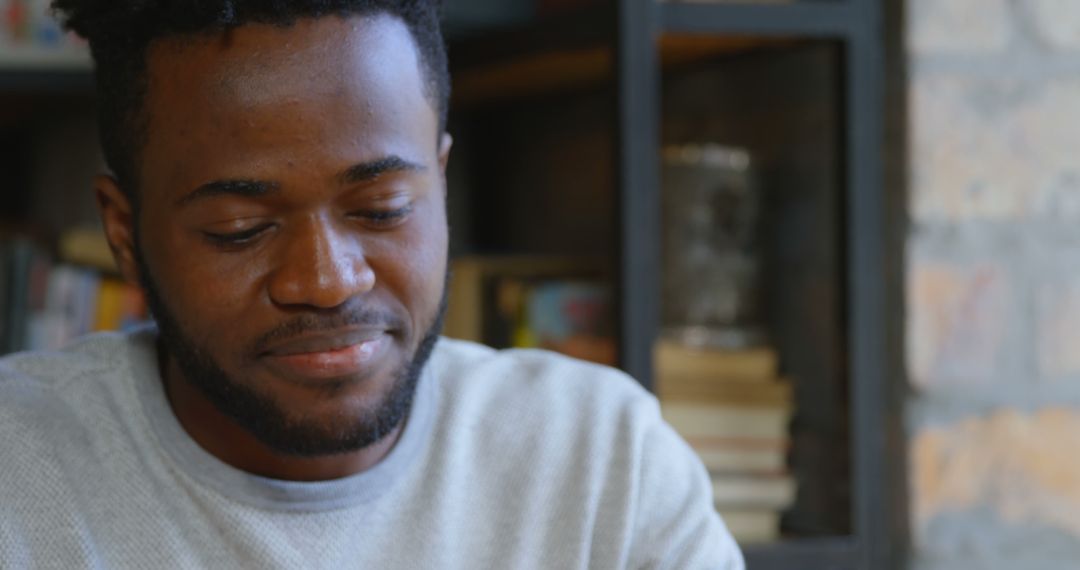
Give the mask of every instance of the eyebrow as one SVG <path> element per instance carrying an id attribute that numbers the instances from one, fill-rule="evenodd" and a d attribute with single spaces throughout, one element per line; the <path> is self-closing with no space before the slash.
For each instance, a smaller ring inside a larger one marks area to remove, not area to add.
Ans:
<path id="1" fill-rule="evenodd" d="M 240 180 L 218 180 L 204 184 L 177 200 L 176 206 L 183 206 L 199 200 L 225 195 L 245 197 L 262 197 L 280 190 L 280 185 L 275 182 L 238 179 Z M 426 170 L 426 166 L 393 155 L 351 166 L 338 176 L 339 182 L 344 185 L 357 184 L 373 180 L 384 174 L 398 172 L 422 172 Z"/>
<path id="2" fill-rule="evenodd" d="M 254 180 L 219 180 L 204 184 L 177 200 L 176 206 L 183 206 L 196 201 L 217 196 L 228 195 L 247 197 L 261 197 L 279 190 L 279 184 L 271 182 Z"/>
<path id="3" fill-rule="evenodd" d="M 425 166 L 404 159 L 398 156 L 391 155 L 374 161 L 357 164 L 344 171 L 338 178 L 343 185 L 357 184 L 373 180 L 384 174 L 399 172 L 421 172 L 426 170 Z"/>

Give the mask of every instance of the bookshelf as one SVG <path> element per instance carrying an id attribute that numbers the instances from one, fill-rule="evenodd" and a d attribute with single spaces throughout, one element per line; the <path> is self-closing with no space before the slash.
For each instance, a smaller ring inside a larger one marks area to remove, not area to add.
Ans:
<path id="1" fill-rule="evenodd" d="M 92 69 L 92 62 L 87 50 L 73 48 L 67 49 L 43 48 L 30 45 L 24 46 L 5 46 L 0 52 L 0 73 L 23 71 L 45 71 L 89 74 Z"/>
<path id="2" fill-rule="evenodd" d="M 68 228 L 97 223 L 94 202 L 88 181 L 101 168 L 94 119 L 92 61 L 85 46 L 68 37 L 45 40 L 34 34 L 16 40 L 6 39 L 0 51 L 0 165 L 9 177 L 0 192 L 0 283 L 5 306 L 0 307 L 0 351 L 50 347 L 92 328 L 117 327 L 124 295 L 131 292 L 120 285 L 115 275 L 91 267 L 55 264 L 48 247 Z M 53 24 L 34 20 L 33 29 L 53 29 Z"/>
<path id="3" fill-rule="evenodd" d="M 18 24 L 12 20 L 15 16 L 8 14 L 2 25 L 3 40 L 0 44 L 0 95 L 7 96 L 13 93 L 52 94 L 59 93 L 77 93 L 88 96 L 92 91 L 92 60 L 88 49 L 82 41 L 60 32 L 57 26 L 46 13 L 35 11 L 32 15 L 23 14 L 24 21 Z M 14 26 L 23 28 L 21 32 L 13 32 L 10 28 Z"/>
<path id="4" fill-rule="evenodd" d="M 896 416 L 888 408 L 888 363 L 895 362 L 895 338 L 886 304 L 897 297 L 885 274 L 899 253 L 890 249 L 882 173 L 885 45 L 879 0 L 699 1 L 609 0 L 450 41 L 456 92 L 451 123 L 458 141 L 451 179 L 451 224 L 460 233 L 454 248 L 458 254 L 567 255 L 580 252 L 609 258 L 614 269 L 619 366 L 653 389 L 653 347 L 660 331 L 661 211 L 661 146 L 701 132 L 746 144 L 769 165 L 764 184 L 785 189 L 770 207 L 789 230 L 773 239 L 773 263 L 803 264 L 793 276 L 767 271 L 772 301 L 800 314 L 771 318 L 788 372 L 798 377 L 793 468 L 803 481 L 799 502 L 786 521 L 788 533 L 779 542 L 746 546 L 749 568 L 898 568 L 904 516 L 894 507 L 898 482 L 889 444 L 898 434 Z M 702 85 L 736 91 L 709 99 L 694 92 Z M 559 164 L 574 176 L 545 174 L 537 164 Z M 827 353 L 819 359 L 799 342 Z"/>

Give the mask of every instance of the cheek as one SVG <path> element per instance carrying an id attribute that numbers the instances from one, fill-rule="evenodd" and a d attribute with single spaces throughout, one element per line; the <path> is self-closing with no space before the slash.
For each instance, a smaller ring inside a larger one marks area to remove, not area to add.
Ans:
<path id="1" fill-rule="evenodd" d="M 448 252 L 448 228 L 444 210 L 440 202 L 438 208 L 432 208 L 423 221 L 422 228 L 415 237 L 417 242 L 414 247 L 416 254 L 411 263 L 411 270 L 418 279 L 423 282 L 428 293 L 435 293 L 435 298 L 430 300 L 434 304 L 438 304 L 438 295 L 444 283 Z"/>
<path id="2" fill-rule="evenodd" d="M 147 261 L 156 285 L 173 315 L 189 334 L 216 340 L 236 329 L 239 316 L 257 293 L 260 276 L 264 269 L 257 259 L 208 254 L 201 245 L 175 231 L 162 232 L 160 238 L 146 245 Z"/>
<path id="3" fill-rule="evenodd" d="M 448 233 L 445 218 L 439 215 L 441 211 L 433 209 L 418 216 L 399 234 L 381 241 L 378 254 L 373 251 L 369 259 L 377 279 L 381 278 L 385 287 L 404 304 L 412 316 L 415 325 L 419 327 L 427 325 L 439 303 L 445 281 L 447 258 Z"/>

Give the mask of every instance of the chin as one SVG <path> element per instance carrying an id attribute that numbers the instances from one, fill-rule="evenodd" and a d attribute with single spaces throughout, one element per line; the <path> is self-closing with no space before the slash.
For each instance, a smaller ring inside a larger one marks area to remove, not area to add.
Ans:
<path id="1" fill-rule="evenodd" d="M 217 406 L 257 439 L 275 451 L 286 455 L 310 457 L 345 453 L 360 450 L 375 444 L 396 430 L 406 418 L 411 407 L 419 375 L 408 373 L 406 368 L 375 375 L 325 379 L 313 382 L 273 376 L 251 384 L 246 383 L 218 392 Z"/>

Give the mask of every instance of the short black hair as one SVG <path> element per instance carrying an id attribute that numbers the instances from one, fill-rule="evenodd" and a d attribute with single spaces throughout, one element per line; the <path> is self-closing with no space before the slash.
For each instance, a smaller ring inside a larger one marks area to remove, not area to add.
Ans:
<path id="1" fill-rule="evenodd" d="M 162 38 L 192 36 L 226 30 L 250 23 L 270 24 L 286 27 L 303 18 L 384 14 L 399 18 L 406 24 L 418 48 L 426 93 L 440 119 L 440 131 L 445 128 L 450 88 L 446 51 L 439 23 L 440 0 L 53 0 L 52 9 L 64 26 L 88 40 L 96 68 L 98 118 L 101 142 L 107 164 L 117 178 L 121 189 L 138 205 L 138 154 L 145 140 L 146 118 L 143 107 L 147 85 L 146 53 L 151 43 Z"/>

